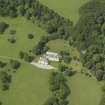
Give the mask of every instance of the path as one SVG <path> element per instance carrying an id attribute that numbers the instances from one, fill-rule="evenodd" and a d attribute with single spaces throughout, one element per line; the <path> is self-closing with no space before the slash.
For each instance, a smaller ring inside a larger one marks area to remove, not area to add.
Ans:
<path id="1" fill-rule="evenodd" d="M 27 63 L 27 62 L 22 60 L 18 58 L 6 56 L 0 56 L 0 58 L 5 59 L 10 59 L 8 60 L 12 59 L 10 60 L 16 60 L 22 63 Z"/>
<path id="2" fill-rule="evenodd" d="M 55 69 L 56 69 L 56 68 L 50 65 L 46 65 L 40 64 L 36 62 L 32 62 L 31 64 L 39 68 L 48 70 Z"/>
<path id="3" fill-rule="evenodd" d="M 19 61 L 19 62 L 33 65 L 34 66 L 39 68 L 48 70 L 55 69 L 56 69 L 56 68 L 50 65 L 46 65 L 40 64 L 36 62 L 29 63 L 25 61 L 18 58 L 11 57 L 5 56 L 0 56 L 0 58 L 5 59 L 9 59 L 10 61 L 10 59 Z"/>

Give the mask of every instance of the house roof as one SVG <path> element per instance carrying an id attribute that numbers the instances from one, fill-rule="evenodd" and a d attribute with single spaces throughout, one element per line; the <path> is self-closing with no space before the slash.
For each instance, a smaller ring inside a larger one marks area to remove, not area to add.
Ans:
<path id="1" fill-rule="evenodd" d="M 48 55 L 58 56 L 58 53 L 52 52 L 46 52 L 47 56 Z"/>
<path id="2" fill-rule="evenodd" d="M 48 59 L 44 57 L 40 57 L 40 61 L 47 62 L 48 62 Z"/>

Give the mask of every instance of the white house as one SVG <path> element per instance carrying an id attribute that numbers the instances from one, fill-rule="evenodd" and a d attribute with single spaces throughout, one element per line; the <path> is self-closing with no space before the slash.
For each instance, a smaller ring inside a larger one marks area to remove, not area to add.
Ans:
<path id="1" fill-rule="evenodd" d="M 48 65 L 49 63 L 48 59 L 44 57 L 40 57 L 39 61 L 38 62 L 39 64 Z"/>
<path id="2" fill-rule="evenodd" d="M 48 60 L 53 61 L 59 61 L 60 59 L 60 57 L 58 53 L 52 52 L 46 52 L 46 55 L 45 55 Z"/>

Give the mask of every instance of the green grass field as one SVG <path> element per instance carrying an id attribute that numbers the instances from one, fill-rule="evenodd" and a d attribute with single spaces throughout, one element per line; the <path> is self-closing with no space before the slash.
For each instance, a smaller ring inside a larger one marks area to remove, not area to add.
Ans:
<path id="1" fill-rule="evenodd" d="M 90 0 L 40 0 L 42 3 L 46 5 L 50 8 L 57 12 L 61 15 L 65 17 L 70 19 L 71 20 L 75 23 L 76 23 L 79 17 L 78 9 L 84 4 Z"/>
<path id="2" fill-rule="evenodd" d="M 69 53 L 73 56 L 71 57 L 75 56 L 79 57 L 80 55 L 76 48 L 75 48 L 71 46 L 70 46 L 68 42 L 62 39 L 56 39 L 58 40 L 53 40 L 47 43 L 49 44 L 47 44 L 49 48 L 49 51 L 56 51 L 54 52 L 66 51 L 71 52 Z"/>
<path id="3" fill-rule="evenodd" d="M 14 74 L 12 83 L 10 87 L 9 91 L 5 92 L 0 92 L 0 100 L 2 100 L 3 104 L 4 105 L 44 105 L 42 104 L 46 101 L 50 94 L 49 91 L 48 82 L 50 71 L 45 71 L 38 69 L 31 65 L 27 64 L 22 64 L 21 68 Z"/>
<path id="4" fill-rule="evenodd" d="M 102 84 L 96 81 L 95 79 L 87 77 L 85 75 L 77 73 L 78 74 L 76 74 L 70 78 L 69 79 L 69 83 L 71 90 L 71 96 L 69 97 L 70 105 L 99 105 L 99 104 L 101 97 L 102 93 L 101 92 L 101 88 Z"/>
<path id="5" fill-rule="evenodd" d="M 27 63 L 22 63 L 22 67 L 13 75 L 12 83 L 9 91 L 3 92 L 0 91 L 0 99 L 3 103 L 3 105 L 42 105 L 49 95 L 48 83 L 49 75 L 50 72 L 48 71 L 43 71 Z M 18 17 L 13 19 L 9 18 L 4 18 L 0 17 L 0 22 L 5 22 L 9 24 L 10 25 L 8 29 L 4 32 L 6 33 L 0 35 L 0 59 L 2 61 L 7 61 L 9 60 L 8 57 L 11 57 L 11 59 L 17 57 L 20 51 L 25 51 L 27 52 L 33 48 L 38 42 L 42 36 L 46 35 L 46 32 L 40 28 L 36 25 L 22 17 Z M 8 38 L 12 36 L 11 34 L 10 36 L 10 30 L 16 30 L 16 43 L 12 44 L 9 41 L 8 43 Z M 34 35 L 34 39 L 28 39 L 27 34 L 31 33 Z M 5 59 L 1 58 L 1 56 L 7 57 L 7 59 Z M 10 67 L 8 66 L 3 70 L 6 70 Z M 10 73 L 12 74 L 11 71 Z"/>
<path id="6" fill-rule="evenodd" d="M 38 27 L 30 21 L 29 21 L 26 19 L 22 17 L 14 18 L 15 19 L 8 18 L 4 18 L 0 17 L 0 22 L 3 22 L 1 21 L 8 23 L 10 26 L 9 27 L 3 35 L 0 35 L 0 56 L 4 56 L 17 57 L 20 50 L 21 51 L 27 51 L 27 52 L 33 48 L 37 43 L 43 35 L 46 35 L 46 32 L 40 28 Z M 16 30 L 16 43 L 12 44 L 9 41 L 8 43 L 8 38 L 12 36 L 11 34 L 10 36 L 10 30 Z M 28 39 L 27 35 L 30 33 L 32 33 L 34 35 L 34 39 Z"/>
<path id="7" fill-rule="evenodd" d="M 13 76 L 12 83 L 9 90 L 5 92 L 0 92 L 0 102 L 2 99 L 3 105 L 43 105 L 43 104 L 50 95 L 48 82 L 50 71 L 42 70 L 39 69 L 29 64 L 23 63 L 22 62 L 22 66 L 19 69 Z M 3 35 L 0 35 L 0 56 L 8 56 L 13 58 L 18 56 L 19 51 L 28 51 L 32 49 L 37 43 L 43 35 L 47 35 L 45 34 L 47 33 L 36 25 L 22 17 L 19 17 L 14 19 L 6 18 L 1 18 L 0 16 L 0 22 L 4 21 L 10 25 L 10 26 Z M 87 77 L 82 74 L 78 73 L 73 76 L 67 79 L 69 80 L 68 84 L 70 85 L 71 90 L 71 94 L 69 98 L 70 105 L 98 105 L 99 102 L 102 94 L 101 93 L 101 84 L 94 79 L 92 78 Z M 79 17 L 78 11 L 79 7 L 88 1 L 90 0 L 51 0 L 40 0 L 43 4 L 47 5 L 50 8 L 57 12 L 61 15 L 72 20 L 75 24 L 76 23 Z M 73 57 L 75 56 L 79 58 L 80 57 L 79 53 L 76 49 L 71 46 L 69 46 L 68 42 L 67 42 L 63 40 L 53 40 L 48 43 L 48 47 L 49 47 L 51 52 L 52 51 L 59 52 L 59 51 L 64 50 L 69 51 L 71 56 Z M 9 32 L 12 29 L 16 30 L 16 35 L 15 35 L 17 40 L 15 44 L 10 44 L 12 43 L 8 42 L 8 38 L 11 36 Z M 76 66 L 75 61 L 72 61 L 70 65 L 71 66 L 76 70 L 81 70 L 82 66 L 82 64 L 77 65 Z M 26 35 L 30 33 L 34 34 L 34 39 L 28 39 Z M 52 65 L 58 65 L 56 63 Z"/>

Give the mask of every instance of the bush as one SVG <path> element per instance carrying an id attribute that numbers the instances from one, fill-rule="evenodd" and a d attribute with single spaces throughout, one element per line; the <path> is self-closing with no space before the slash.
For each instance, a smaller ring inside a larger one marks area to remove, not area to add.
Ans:
<path id="1" fill-rule="evenodd" d="M 16 30 L 10 30 L 10 34 L 12 35 L 16 34 Z"/>
<path id="2" fill-rule="evenodd" d="M 13 18 L 17 16 L 17 12 L 16 9 L 11 9 L 8 14 L 9 14 L 10 17 Z"/>
<path id="3" fill-rule="evenodd" d="M 22 60 L 24 57 L 25 53 L 22 51 L 19 52 L 19 56 Z"/>
<path id="4" fill-rule="evenodd" d="M 21 65 L 21 63 L 19 61 L 15 60 L 10 60 L 11 67 L 14 69 L 18 69 Z"/>
<path id="5" fill-rule="evenodd" d="M 62 56 L 62 60 L 66 63 L 70 63 L 71 59 L 72 60 L 70 56 L 70 53 L 66 51 L 61 51 L 60 54 Z"/>
<path id="6" fill-rule="evenodd" d="M 0 22 L 0 32 L 1 34 L 5 31 L 6 27 L 7 29 L 9 25 L 4 22 Z"/>
<path id="7" fill-rule="evenodd" d="M 24 59 L 24 60 L 28 62 L 32 62 L 34 58 L 33 56 L 29 55 L 26 53 L 25 52 Z"/>
<path id="8" fill-rule="evenodd" d="M 9 89 L 9 84 L 3 84 L 2 90 L 5 91 Z"/>
<path id="9" fill-rule="evenodd" d="M 51 91 L 55 91 L 60 89 L 60 85 L 64 83 L 66 80 L 62 73 L 53 72 L 50 78 L 50 82 L 49 80 L 50 85 L 50 89 Z"/>
<path id="10" fill-rule="evenodd" d="M 98 81 L 101 81 L 103 78 L 103 74 L 105 73 L 101 70 L 98 70 L 96 73 L 96 77 Z"/>
<path id="11" fill-rule="evenodd" d="M 2 105 L 2 102 L 0 100 L 0 105 Z"/>
<path id="12" fill-rule="evenodd" d="M 2 83 L 2 90 L 4 91 L 9 89 L 10 84 L 12 80 L 11 74 L 10 76 L 7 72 L 0 72 L 0 76 Z"/>
<path id="13" fill-rule="evenodd" d="M 64 72 L 68 67 L 64 65 L 59 64 L 61 65 L 59 65 L 59 70 L 62 72 Z"/>
<path id="14" fill-rule="evenodd" d="M 69 68 L 67 69 L 62 73 L 65 73 L 63 74 L 67 76 L 71 76 L 76 72 L 74 72 L 70 69 Z"/>
<path id="15" fill-rule="evenodd" d="M 33 39 L 34 37 L 34 35 L 32 34 L 28 34 L 28 39 Z"/>
<path id="16" fill-rule="evenodd" d="M 20 51 L 22 52 L 19 53 L 19 57 L 22 59 L 23 59 L 28 62 L 32 62 L 34 58 L 34 56 L 28 54 L 28 53 Z"/>
<path id="17" fill-rule="evenodd" d="M 16 42 L 16 37 L 12 36 L 12 37 L 8 39 L 9 42 L 13 44 Z"/>
<path id="18" fill-rule="evenodd" d="M 52 92 L 52 97 L 51 97 L 46 101 L 44 105 L 67 105 L 68 103 L 67 98 L 70 93 L 70 91 L 69 87 L 66 83 L 66 80 L 63 74 L 58 72 L 53 72 L 51 75 L 49 83 L 50 85 L 50 89 Z"/>
<path id="19" fill-rule="evenodd" d="M 6 63 L 5 63 L 1 61 L 0 62 L 0 68 L 2 68 L 6 66 Z"/>
<path id="20" fill-rule="evenodd" d="M 59 105 L 56 103 L 58 103 L 57 99 L 54 97 L 50 97 L 52 98 L 48 98 L 44 105 Z"/>

